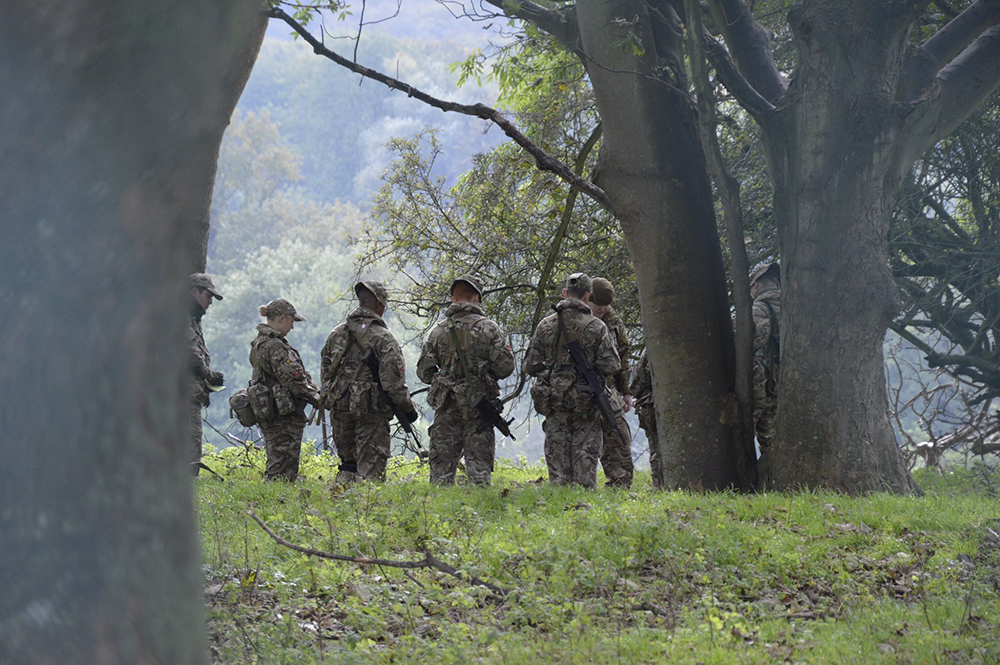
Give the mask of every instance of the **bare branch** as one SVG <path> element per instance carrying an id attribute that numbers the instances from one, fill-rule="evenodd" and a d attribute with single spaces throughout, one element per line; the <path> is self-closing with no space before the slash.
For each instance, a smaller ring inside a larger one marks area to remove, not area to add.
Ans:
<path id="1" fill-rule="evenodd" d="M 485 587 L 498 596 L 505 597 L 510 594 L 508 590 L 465 573 L 441 561 L 425 550 L 423 559 L 414 561 L 408 561 L 344 555 L 318 550 L 297 545 L 286 540 L 273 531 L 253 511 L 248 509 L 247 514 L 277 543 L 289 549 L 314 557 L 337 561 L 355 563 L 361 565 L 370 565 L 403 569 L 411 569 L 432 568 L 473 585 Z"/>
<path id="2" fill-rule="evenodd" d="M 770 49 L 768 34 L 753 17 L 743 0 L 711 0 L 710 7 L 741 74 L 762 97 L 772 104 L 777 104 L 787 89 L 788 83 L 777 68 Z"/>
<path id="3" fill-rule="evenodd" d="M 939 30 L 912 55 L 907 62 L 901 85 L 900 100 L 912 100 L 930 85 L 941 68 L 958 56 L 974 39 L 986 30 L 1000 22 L 1000 0 L 977 0 L 964 11 Z"/>
<path id="4" fill-rule="evenodd" d="M 719 80 L 736 99 L 738 103 L 760 123 L 764 124 L 775 111 L 775 106 L 761 95 L 739 72 L 728 51 L 723 44 L 711 36 L 707 31 L 703 31 L 702 49 L 715 69 Z"/>
<path id="5" fill-rule="evenodd" d="M 576 26 L 576 15 L 574 6 L 561 9 L 548 9 L 528 0 L 519 0 L 513 3 L 502 0 L 484 0 L 489 4 L 499 9 L 503 14 L 531 22 L 560 41 L 573 52 L 579 55 L 583 51 L 579 42 L 579 33 Z"/>
<path id="6" fill-rule="evenodd" d="M 603 190 L 592 182 L 575 174 L 570 167 L 547 153 L 531 141 L 497 110 L 480 103 L 469 105 L 450 102 L 434 97 L 403 82 L 356 63 L 328 49 L 297 21 L 277 6 L 265 11 L 269 17 L 282 20 L 291 27 L 308 43 L 312 46 L 315 52 L 354 72 L 383 84 L 390 88 L 406 92 L 407 95 L 445 112 L 456 112 L 494 122 L 509 137 L 533 156 L 539 169 L 553 173 L 576 189 L 590 197 L 609 211 L 614 212 L 614 206 Z"/>
<path id="7" fill-rule="evenodd" d="M 976 110 L 988 96 L 994 92 L 1000 84 L 1000 25 L 994 25 L 977 38 L 975 42 L 938 73 L 934 84 L 937 89 L 934 93 L 939 108 L 932 126 L 925 139 L 921 152 L 950 134 Z"/>

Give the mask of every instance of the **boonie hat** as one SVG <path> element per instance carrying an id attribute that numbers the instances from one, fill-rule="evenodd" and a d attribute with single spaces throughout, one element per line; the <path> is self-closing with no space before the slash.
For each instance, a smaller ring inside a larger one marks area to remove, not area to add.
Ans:
<path id="1" fill-rule="evenodd" d="M 568 277 L 565 284 L 565 288 L 570 289 L 570 288 L 579 290 L 585 292 L 591 292 L 593 289 L 591 277 L 581 272 L 570 274 Z"/>
<path id="2" fill-rule="evenodd" d="M 472 287 L 482 299 L 483 295 L 483 290 L 480 282 L 475 277 L 464 275 L 457 278 L 452 282 L 449 293 L 453 294 L 455 287 L 458 283 L 463 282 Z"/>
<path id="3" fill-rule="evenodd" d="M 611 305 L 614 300 L 614 288 L 610 281 L 604 278 L 597 277 L 592 280 L 592 289 L 593 291 L 592 302 L 599 306 Z"/>
<path id="4" fill-rule="evenodd" d="M 269 302 L 266 306 L 268 318 L 276 318 L 282 315 L 290 316 L 295 321 L 305 321 L 305 318 L 298 314 L 294 306 L 288 301 L 280 297 Z"/>
<path id="5" fill-rule="evenodd" d="M 750 273 L 749 277 L 749 281 L 751 285 L 756 281 L 762 277 L 772 269 L 778 274 L 775 276 L 780 278 L 780 268 L 778 262 L 765 261 L 754 267 Z"/>
<path id="6" fill-rule="evenodd" d="M 380 282 L 372 280 L 364 280 L 357 283 L 353 289 L 360 299 L 360 290 L 364 289 L 372 293 L 381 305 L 387 306 L 388 300 L 388 292 L 384 285 Z"/>
<path id="7" fill-rule="evenodd" d="M 190 283 L 191 287 L 197 287 L 206 289 L 214 297 L 219 300 L 223 300 L 223 295 L 219 292 L 210 276 L 204 273 L 194 273 L 190 275 Z"/>

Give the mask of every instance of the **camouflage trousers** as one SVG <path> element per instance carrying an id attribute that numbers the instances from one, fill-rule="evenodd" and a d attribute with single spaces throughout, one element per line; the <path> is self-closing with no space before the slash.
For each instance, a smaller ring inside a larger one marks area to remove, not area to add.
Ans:
<path id="1" fill-rule="evenodd" d="M 305 425 L 306 419 L 302 414 L 279 417 L 267 422 L 258 423 L 263 436 L 267 455 L 267 462 L 264 479 L 269 480 L 283 478 L 289 481 L 294 481 L 298 475 L 302 437 Z"/>
<path id="2" fill-rule="evenodd" d="M 661 479 L 662 475 L 661 459 L 657 442 L 657 430 L 655 416 L 652 405 L 639 408 L 639 418 L 640 426 L 643 430 L 647 438 L 652 484 L 654 490 L 663 488 Z"/>
<path id="3" fill-rule="evenodd" d="M 631 451 L 631 432 L 622 413 L 618 413 L 613 424 L 608 423 L 601 417 L 603 444 L 600 461 L 607 479 L 606 486 L 630 488 L 633 480 L 634 466 Z M 615 425 L 623 435 L 629 438 L 623 443 L 615 432 Z"/>
<path id="4" fill-rule="evenodd" d="M 197 463 L 201 461 L 203 440 L 202 411 L 202 405 L 199 403 L 189 403 L 189 431 L 187 460 L 190 464 L 192 475 L 198 476 L 200 469 Z"/>
<path id="5" fill-rule="evenodd" d="M 331 423 L 334 443 L 341 461 L 341 466 L 336 479 L 341 483 L 348 483 L 360 479 L 376 481 L 384 481 L 386 476 L 386 466 L 390 453 L 390 418 L 381 413 L 367 414 L 358 417 L 349 412 L 331 412 Z"/>
<path id="6" fill-rule="evenodd" d="M 460 408 L 446 408 L 436 411 L 434 421 L 429 430 L 430 438 L 429 450 L 430 480 L 434 484 L 447 485 L 454 484 L 457 465 L 464 453 L 466 470 L 470 483 L 486 487 L 490 484 L 495 452 L 495 437 L 493 425 L 476 414 L 465 416 Z"/>
<path id="7" fill-rule="evenodd" d="M 755 432 L 761 451 L 769 447 L 775 435 L 777 408 L 777 396 L 775 390 L 768 390 L 768 384 L 774 384 L 770 371 L 759 358 L 755 357 L 753 369 L 754 399 L 754 419 Z"/>
<path id="8" fill-rule="evenodd" d="M 543 428 L 545 433 L 544 450 L 550 483 L 560 485 L 576 483 L 588 488 L 596 487 L 597 464 L 601 454 L 602 440 L 602 423 L 600 415 L 591 410 L 583 413 L 575 411 L 554 411 L 544 419 Z"/>

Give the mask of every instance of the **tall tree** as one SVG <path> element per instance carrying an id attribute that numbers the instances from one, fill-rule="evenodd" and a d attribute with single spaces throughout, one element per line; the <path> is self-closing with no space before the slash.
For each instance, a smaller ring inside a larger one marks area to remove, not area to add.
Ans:
<path id="1" fill-rule="evenodd" d="M 512 3 L 489 0 L 497 9 L 549 33 L 580 59 L 591 81 L 603 129 L 601 152 L 594 183 L 586 180 L 535 147 L 500 114 L 482 105 L 465 106 L 446 103 L 332 52 L 277 6 L 271 16 L 286 21 L 321 55 L 442 109 L 463 112 L 496 121 L 509 135 L 532 152 L 541 167 L 555 172 L 614 212 L 619 219 L 635 266 L 648 354 L 653 365 L 664 486 L 706 489 L 753 485 L 755 469 L 752 448 L 737 426 L 733 371 L 734 347 L 725 275 L 695 106 L 688 90 L 680 22 L 671 7 L 643 1 L 589 2 L 551 10 L 528 0 Z"/>
<path id="2" fill-rule="evenodd" d="M 899 455 L 887 415 L 882 341 L 900 305 L 887 254 L 889 223 L 903 177 L 921 154 L 951 132 L 1000 84 L 1000 1 L 976 0 L 961 14 L 935 31 L 933 25 L 924 25 L 934 35 L 917 45 L 911 44 L 912 31 L 931 0 L 806 0 L 790 9 L 786 17 L 795 47 L 795 63 L 789 80 L 774 63 L 767 35 L 743 0 L 712 0 L 710 7 L 739 72 L 732 72 L 725 49 L 705 41 L 724 83 L 759 124 L 774 188 L 774 212 L 779 232 L 783 276 L 781 344 L 782 362 L 776 442 L 770 452 L 769 485 L 779 489 L 821 485 L 853 492 L 887 489 L 906 492 L 913 486 Z"/>
<path id="3" fill-rule="evenodd" d="M 154 4 L 117 0 L 77 0 L 69 2 L 1 3 L 5 19 L 0 25 L 0 178 L 4 239 L 0 246 L 0 306 L 7 320 L 7 336 L 0 350 L 0 418 L 4 432 L 4 462 L 0 467 L 0 580 L 0 663 L 204 663 L 206 659 L 198 548 L 186 451 L 187 352 L 187 275 L 202 251 L 203 233 L 196 212 L 204 203 L 205 170 L 198 165 L 213 161 L 229 101 L 224 90 L 229 64 L 242 53 L 258 25 L 253 2 L 233 0 L 205 4 L 191 0 Z"/>

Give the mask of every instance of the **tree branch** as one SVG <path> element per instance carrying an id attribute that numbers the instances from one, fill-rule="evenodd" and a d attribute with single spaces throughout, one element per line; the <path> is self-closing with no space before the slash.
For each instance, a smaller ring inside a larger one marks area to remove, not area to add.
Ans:
<path id="1" fill-rule="evenodd" d="M 390 88 L 402 91 L 428 105 L 446 112 L 456 112 L 491 121 L 498 125 L 504 133 L 533 156 L 539 169 L 553 173 L 576 189 L 590 197 L 609 211 L 614 212 L 614 206 L 603 190 L 592 182 L 575 174 L 570 167 L 551 156 L 521 133 L 514 125 L 495 109 L 480 103 L 468 105 L 441 100 L 398 80 L 353 62 L 328 49 L 297 21 L 277 6 L 265 11 L 269 17 L 284 21 L 311 46 L 316 54 L 321 55 L 354 72 L 383 84 Z"/>
<path id="2" fill-rule="evenodd" d="M 576 14 L 574 6 L 561 9 L 548 9 L 529 0 L 519 0 L 515 2 L 500 0 L 484 0 L 489 4 L 497 8 L 506 16 L 512 16 L 532 23 L 542 30 L 552 35 L 577 55 L 581 55 L 582 51 L 576 26 Z"/>
<path id="3" fill-rule="evenodd" d="M 710 7 L 741 74 L 762 97 L 775 106 L 787 89 L 788 83 L 777 68 L 771 52 L 768 34 L 753 17 L 743 0 L 711 0 Z"/>
<path id="4" fill-rule="evenodd" d="M 902 81 L 900 98 L 905 101 L 913 99 L 929 86 L 942 67 L 954 59 L 978 36 L 986 30 L 1000 22 L 1000 0 L 977 0 L 973 4 L 943 27 L 929 39 L 908 59 Z"/>
<path id="5" fill-rule="evenodd" d="M 764 124 L 775 111 L 775 106 L 766 99 L 740 74 L 728 51 L 722 43 L 711 36 L 707 31 L 703 31 L 702 49 L 716 71 L 718 79 L 735 98 L 740 105 L 760 124 Z"/>
<path id="6" fill-rule="evenodd" d="M 967 119 L 1000 84 L 1000 25 L 994 25 L 979 36 L 976 41 L 939 72 L 935 80 L 937 102 L 939 110 L 921 152 L 952 133 L 959 125 Z"/>
<path id="7" fill-rule="evenodd" d="M 344 555 L 318 550 L 297 545 L 284 539 L 267 526 L 253 511 L 248 509 L 247 514 L 277 543 L 292 550 L 314 557 L 337 561 L 355 563 L 361 565 L 370 565 L 403 569 L 411 569 L 432 568 L 463 581 L 478 586 L 483 586 L 498 596 L 505 597 L 509 595 L 510 591 L 471 575 L 466 574 L 433 556 L 425 549 L 423 559 L 414 561 L 406 561 Z"/>

